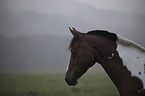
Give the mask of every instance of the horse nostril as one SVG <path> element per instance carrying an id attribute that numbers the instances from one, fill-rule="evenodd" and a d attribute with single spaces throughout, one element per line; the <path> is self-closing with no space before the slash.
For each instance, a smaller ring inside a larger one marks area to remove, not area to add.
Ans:
<path id="1" fill-rule="evenodd" d="M 67 85 L 70 81 L 70 76 L 66 74 L 65 79 L 65 80 L 67 83 Z"/>

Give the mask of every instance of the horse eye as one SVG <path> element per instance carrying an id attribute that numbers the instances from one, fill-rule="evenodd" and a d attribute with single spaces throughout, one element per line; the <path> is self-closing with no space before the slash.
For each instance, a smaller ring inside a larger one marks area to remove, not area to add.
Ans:
<path id="1" fill-rule="evenodd" d="M 76 54 L 76 50 L 71 50 L 71 52 L 74 56 Z"/>

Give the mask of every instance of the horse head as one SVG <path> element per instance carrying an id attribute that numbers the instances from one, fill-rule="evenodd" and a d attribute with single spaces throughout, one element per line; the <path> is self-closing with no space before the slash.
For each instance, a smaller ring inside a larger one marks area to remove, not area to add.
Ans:
<path id="1" fill-rule="evenodd" d="M 74 38 L 72 40 L 69 48 L 71 52 L 70 62 L 68 68 L 67 73 L 66 71 L 65 79 L 68 85 L 75 85 L 79 82 L 77 81 L 88 69 L 89 68 L 95 64 L 95 55 L 93 51 L 94 51 L 90 44 L 90 43 L 85 40 L 85 36 L 81 33 L 75 29 L 73 28 L 74 29 L 69 28 L 71 33 L 73 34 Z"/>

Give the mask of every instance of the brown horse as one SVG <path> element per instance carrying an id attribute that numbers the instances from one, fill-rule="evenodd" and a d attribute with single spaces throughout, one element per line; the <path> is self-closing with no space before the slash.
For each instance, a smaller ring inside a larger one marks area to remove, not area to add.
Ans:
<path id="1" fill-rule="evenodd" d="M 145 96 L 145 89 L 144 91 L 145 83 L 145 49 L 139 45 L 118 35 L 117 34 L 108 32 L 109 31 L 97 30 L 91 31 L 87 33 L 81 33 L 75 29 L 73 28 L 74 29 L 69 28 L 74 37 L 71 42 L 69 48 L 71 51 L 71 56 L 70 61 L 65 77 L 65 81 L 66 81 L 68 85 L 72 85 L 73 86 L 77 84 L 78 82 L 77 80 L 91 67 L 97 62 L 102 65 L 102 66 L 113 82 L 117 88 L 120 94 L 120 96 Z"/>

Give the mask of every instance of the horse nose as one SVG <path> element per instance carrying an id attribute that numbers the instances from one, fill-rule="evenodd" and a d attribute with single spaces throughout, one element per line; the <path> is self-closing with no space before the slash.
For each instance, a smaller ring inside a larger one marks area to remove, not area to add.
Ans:
<path id="1" fill-rule="evenodd" d="M 77 83 L 77 78 L 72 75 L 67 75 L 66 73 L 65 80 L 66 81 L 68 85 L 73 86 L 75 86 L 78 82 Z"/>
<path id="2" fill-rule="evenodd" d="M 67 74 L 66 73 L 65 80 L 68 85 L 71 85 L 71 82 L 72 78 L 71 80 L 72 76 L 71 76 Z"/>

